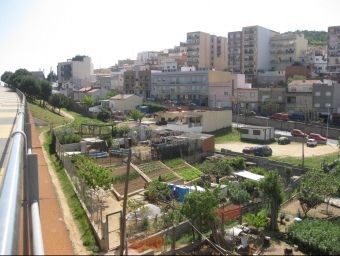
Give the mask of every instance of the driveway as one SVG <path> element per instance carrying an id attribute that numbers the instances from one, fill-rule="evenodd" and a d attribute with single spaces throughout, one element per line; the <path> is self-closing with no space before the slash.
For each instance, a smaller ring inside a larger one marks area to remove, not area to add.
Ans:
<path id="1" fill-rule="evenodd" d="M 273 156 L 278 157 L 284 157 L 288 156 L 297 157 L 302 157 L 302 143 L 296 142 L 292 142 L 286 145 L 279 145 L 275 142 L 269 145 L 273 151 Z M 325 145 L 319 144 L 315 147 L 307 147 L 305 143 L 303 149 L 305 157 L 310 157 L 324 155 L 337 152 L 340 150 L 334 145 L 328 145 L 330 144 Z M 255 146 L 259 144 L 246 143 L 242 142 L 231 142 L 229 143 L 219 144 L 215 144 L 215 148 L 219 150 L 222 148 L 230 150 L 236 152 L 242 153 L 243 148 L 247 146 Z"/>

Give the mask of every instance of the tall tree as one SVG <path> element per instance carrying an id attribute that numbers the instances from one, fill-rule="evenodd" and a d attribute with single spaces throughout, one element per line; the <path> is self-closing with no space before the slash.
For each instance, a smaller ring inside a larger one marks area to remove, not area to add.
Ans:
<path id="1" fill-rule="evenodd" d="M 209 174 L 213 175 L 218 179 L 224 176 L 228 176 L 232 171 L 233 170 L 231 166 L 227 163 L 229 162 L 219 159 L 213 159 L 211 160 L 207 160 L 203 162 L 200 168 L 201 171 L 206 174 Z"/>
<path id="2" fill-rule="evenodd" d="M 141 121 L 144 116 L 143 112 L 141 112 L 141 111 L 137 109 L 134 109 L 130 111 L 129 115 L 133 120 L 141 122 Z"/>
<path id="3" fill-rule="evenodd" d="M 63 107 L 67 107 L 68 103 L 69 105 L 69 99 L 63 94 L 59 94 L 59 93 L 57 94 L 52 94 L 49 100 L 50 105 L 54 108 L 58 108 L 60 114 L 60 109 Z"/>
<path id="4" fill-rule="evenodd" d="M 315 208 L 323 202 L 325 198 L 326 194 L 324 190 L 323 183 L 326 177 L 326 174 L 321 170 L 311 170 L 302 176 L 302 179 L 300 187 L 300 192 L 298 198 L 300 202 L 300 205 L 304 213 L 305 217 L 307 217 L 307 212 L 313 208 Z"/>
<path id="5" fill-rule="evenodd" d="M 204 228 L 204 224 L 212 226 L 217 219 L 218 218 L 217 211 L 219 204 L 219 198 L 220 188 L 218 187 L 212 190 L 207 189 L 201 192 L 193 192 L 186 195 L 184 201 L 183 205 L 180 211 L 187 218 L 195 225 L 201 234 Z M 194 229 L 193 232 L 193 238 L 194 236 Z"/>
<path id="6" fill-rule="evenodd" d="M 23 75 L 20 84 L 20 90 L 24 93 L 29 97 L 33 99 L 40 96 L 41 88 L 39 81 L 37 78 L 31 75 Z"/>
<path id="7" fill-rule="evenodd" d="M 40 96 L 41 97 L 39 97 L 42 102 L 40 102 L 40 106 L 42 104 L 44 106 L 45 106 L 45 102 L 49 102 L 48 101 L 52 93 L 52 87 L 50 82 L 48 81 L 43 81 L 45 80 L 41 81 L 40 82 L 41 89 Z"/>
<path id="8" fill-rule="evenodd" d="M 6 71 L 6 73 L 5 71 L 1 77 L 1 82 L 2 80 L 5 84 L 10 85 L 10 78 L 13 73 L 9 71 Z"/>
<path id="9" fill-rule="evenodd" d="M 28 70 L 24 69 L 18 69 L 9 77 L 9 81 L 10 85 L 21 90 L 20 88 L 23 77 L 27 75 L 32 76 L 30 72 Z"/>
<path id="10" fill-rule="evenodd" d="M 81 104 L 88 108 L 94 106 L 94 98 L 91 96 L 85 95 L 81 100 Z"/>
<path id="11" fill-rule="evenodd" d="M 57 75 L 52 71 L 50 71 L 50 72 L 47 76 L 46 80 L 52 82 L 56 82 L 57 80 Z"/>
<path id="12" fill-rule="evenodd" d="M 271 216 L 270 225 L 273 231 L 278 229 L 278 227 L 277 221 L 278 217 L 279 205 L 281 204 L 283 199 L 282 192 L 282 184 L 279 176 L 277 171 L 270 171 L 265 175 L 264 179 L 260 180 L 259 185 L 260 189 L 267 195 L 270 201 L 271 207 Z"/>
<path id="13" fill-rule="evenodd" d="M 270 115 L 275 113 L 279 110 L 280 106 L 278 102 L 275 100 L 274 100 L 268 99 L 270 100 L 266 100 L 261 103 L 261 108 L 266 111 L 267 115 L 270 114 Z"/>

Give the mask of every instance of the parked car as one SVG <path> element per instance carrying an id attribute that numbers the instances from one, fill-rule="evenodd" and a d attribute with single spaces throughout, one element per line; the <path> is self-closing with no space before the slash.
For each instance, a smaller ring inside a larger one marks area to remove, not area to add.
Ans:
<path id="1" fill-rule="evenodd" d="M 327 139 L 319 134 L 314 133 L 310 133 L 308 137 L 308 139 L 315 139 L 317 141 L 327 141 Z"/>
<path id="2" fill-rule="evenodd" d="M 291 135 L 294 137 L 307 137 L 307 134 L 298 129 L 294 129 L 291 131 Z"/>
<path id="3" fill-rule="evenodd" d="M 317 141 L 314 139 L 308 139 L 307 142 L 307 147 L 313 147 L 317 146 Z"/>
<path id="4" fill-rule="evenodd" d="M 287 137 L 279 137 L 278 142 L 279 145 L 283 145 L 288 144 L 292 141 Z"/>
<path id="5" fill-rule="evenodd" d="M 289 116 L 288 114 L 280 113 L 275 113 L 277 114 L 272 114 L 274 115 L 270 116 L 270 119 L 279 120 L 287 121 L 289 120 Z"/>
<path id="6" fill-rule="evenodd" d="M 238 115 L 252 116 L 256 116 L 257 115 L 255 111 L 247 111 L 249 110 L 245 111 L 242 113 Z"/>
<path id="7" fill-rule="evenodd" d="M 292 113 L 290 114 L 289 115 L 289 119 L 292 121 L 303 121 L 305 120 L 305 116 L 302 114 L 298 114 Z"/>
<path id="8" fill-rule="evenodd" d="M 262 145 L 254 147 L 254 151 L 253 152 L 255 156 L 271 156 L 272 154 L 272 149 L 267 145 Z"/>
<path id="9" fill-rule="evenodd" d="M 253 154 L 254 148 L 255 147 L 248 146 L 246 147 L 242 150 L 243 153 L 248 154 Z"/>

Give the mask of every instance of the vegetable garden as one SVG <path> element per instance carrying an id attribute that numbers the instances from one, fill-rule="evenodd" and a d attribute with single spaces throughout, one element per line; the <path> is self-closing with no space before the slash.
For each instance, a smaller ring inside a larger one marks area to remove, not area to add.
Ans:
<path id="1" fill-rule="evenodd" d="M 178 175 L 182 178 L 183 178 L 185 182 L 191 181 L 195 179 L 200 177 L 202 174 L 200 171 L 192 167 L 186 163 L 183 159 L 178 158 L 176 159 L 170 160 L 165 162 L 165 165 L 172 169 Z"/>

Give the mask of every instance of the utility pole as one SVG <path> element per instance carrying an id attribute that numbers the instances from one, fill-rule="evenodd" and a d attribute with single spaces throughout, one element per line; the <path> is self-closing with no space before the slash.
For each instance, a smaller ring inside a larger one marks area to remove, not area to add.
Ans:
<path id="1" fill-rule="evenodd" d="M 128 192 L 129 176 L 130 171 L 131 155 L 131 148 L 129 148 L 128 160 L 127 165 L 126 179 L 125 182 L 124 195 L 123 206 L 121 224 L 120 245 L 120 254 L 118 255 L 124 255 L 124 247 L 126 239 L 126 213 Z"/>

